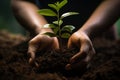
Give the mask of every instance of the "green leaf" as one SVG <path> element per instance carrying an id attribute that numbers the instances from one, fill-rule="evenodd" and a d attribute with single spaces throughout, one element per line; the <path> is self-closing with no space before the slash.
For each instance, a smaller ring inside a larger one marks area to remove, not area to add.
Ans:
<path id="1" fill-rule="evenodd" d="M 68 1 L 66 0 L 61 1 L 57 6 L 60 8 L 58 9 L 60 9 L 68 3 Z"/>
<path id="2" fill-rule="evenodd" d="M 46 24 L 42 27 L 45 28 L 51 28 L 56 35 L 59 30 L 59 28 L 53 24 Z"/>
<path id="3" fill-rule="evenodd" d="M 55 28 L 55 25 L 53 24 L 46 24 L 42 27 L 45 28 Z"/>
<path id="4" fill-rule="evenodd" d="M 71 33 L 75 28 L 73 25 L 68 25 L 64 26 L 61 30 L 62 31 L 67 31 Z"/>
<path id="5" fill-rule="evenodd" d="M 61 29 L 61 31 L 63 31 L 71 33 L 73 32 L 68 28 L 64 28 L 66 29 Z"/>
<path id="6" fill-rule="evenodd" d="M 56 10 L 57 12 L 59 10 L 57 6 L 55 5 L 57 4 L 48 4 L 48 6 Z"/>
<path id="7" fill-rule="evenodd" d="M 46 32 L 46 33 L 43 34 L 46 35 L 47 35 L 51 37 L 56 37 L 58 36 L 54 33 L 50 32 Z"/>
<path id="8" fill-rule="evenodd" d="M 65 13 L 61 15 L 61 19 L 62 19 L 69 16 L 74 15 L 78 15 L 80 13 L 76 12 L 69 12 Z"/>
<path id="9" fill-rule="evenodd" d="M 63 21 L 61 19 L 58 24 L 58 21 L 53 21 L 53 23 L 60 26 L 61 24 L 62 26 Z"/>
<path id="10" fill-rule="evenodd" d="M 60 3 L 58 2 L 57 2 L 54 4 L 58 7 Z"/>
<path id="11" fill-rule="evenodd" d="M 56 26 L 53 30 L 55 34 L 57 34 L 59 30 L 58 26 L 57 28 Z"/>
<path id="12" fill-rule="evenodd" d="M 38 10 L 38 13 L 45 16 L 57 16 L 57 14 L 53 11 L 50 9 L 40 9 L 42 10 Z"/>
<path id="13" fill-rule="evenodd" d="M 63 33 L 61 36 L 61 38 L 69 38 L 70 36 L 70 34 L 68 33 Z"/>

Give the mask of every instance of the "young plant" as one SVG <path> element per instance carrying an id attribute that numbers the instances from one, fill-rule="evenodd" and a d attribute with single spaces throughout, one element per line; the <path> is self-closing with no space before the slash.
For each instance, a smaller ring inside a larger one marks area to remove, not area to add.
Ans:
<path id="1" fill-rule="evenodd" d="M 53 4 L 49 4 L 47 5 L 51 8 L 49 9 L 42 9 L 38 10 L 38 13 L 41 15 L 45 16 L 56 17 L 57 19 L 58 20 L 51 22 L 53 23 L 47 24 L 46 24 L 42 27 L 45 28 L 51 28 L 52 29 L 54 33 L 48 32 L 47 32 L 43 34 L 48 35 L 52 37 L 58 37 L 59 41 L 61 38 L 69 38 L 72 32 L 75 28 L 73 25 L 66 25 L 62 27 L 63 21 L 64 18 L 72 15 L 76 15 L 80 13 L 76 12 L 70 12 L 62 13 L 64 14 L 60 15 L 60 10 L 61 10 L 63 6 L 64 6 L 69 2 L 66 0 L 64 0 L 60 2 L 57 1 L 57 2 Z"/>

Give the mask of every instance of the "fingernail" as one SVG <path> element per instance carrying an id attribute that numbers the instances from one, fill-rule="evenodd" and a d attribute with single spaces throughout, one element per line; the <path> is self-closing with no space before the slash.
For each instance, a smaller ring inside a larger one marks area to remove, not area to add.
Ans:
<path id="1" fill-rule="evenodd" d="M 67 64 L 65 67 L 66 70 L 71 70 L 71 64 Z"/>
<path id="2" fill-rule="evenodd" d="M 36 62 L 35 61 L 35 65 L 38 69 L 39 68 L 39 64 Z"/>

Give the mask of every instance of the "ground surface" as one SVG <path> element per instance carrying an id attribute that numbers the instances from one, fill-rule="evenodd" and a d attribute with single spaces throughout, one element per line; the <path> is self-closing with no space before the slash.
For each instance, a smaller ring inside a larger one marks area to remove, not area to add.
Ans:
<path id="1" fill-rule="evenodd" d="M 64 67 L 68 61 L 68 58 L 72 56 L 72 55 L 75 51 L 71 50 L 63 50 L 62 53 L 58 52 L 50 52 L 52 51 L 44 52 L 44 51 L 40 53 L 36 59 L 37 62 L 40 63 L 41 67 L 40 68 L 36 68 L 29 65 L 28 63 L 27 48 L 27 42 L 25 37 L 18 35 L 13 35 L 9 33 L 2 31 L 0 33 L 0 80 L 120 80 L 120 40 L 115 41 L 111 41 L 106 39 L 100 39 L 98 38 L 93 41 L 94 46 L 96 51 L 96 55 L 95 56 L 91 62 L 91 68 L 84 72 L 84 73 L 80 71 L 77 72 L 77 70 L 75 71 L 71 71 L 67 72 L 64 68 Z M 72 54 L 70 54 L 71 52 Z"/>

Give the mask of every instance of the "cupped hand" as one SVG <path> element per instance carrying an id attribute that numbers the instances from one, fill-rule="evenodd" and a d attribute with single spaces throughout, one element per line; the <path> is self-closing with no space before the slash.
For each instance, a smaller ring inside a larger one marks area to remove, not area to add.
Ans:
<path id="1" fill-rule="evenodd" d="M 68 42 L 68 48 L 72 48 L 77 47 L 79 50 L 80 51 L 74 54 L 76 55 L 73 55 L 70 59 L 69 63 L 67 64 L 65 68 L 67 69 L 65 70 L 77 69 L 75 68 L 84 69 L 88 67 L 86 66 L 88 66 L 90 61 L 95 53 L 95 51 L 93 47 L 92 43 L 88 36 L 86 35 L 87 34 L 81 31 L 76 31 L 78 32 L 73 33 L 69 39 Z"/>
<path id="2" fill-rule="evenodd" d="M 44 49 L 44 50 L 55 49 L 59 49 L 59 45 L 57 37 L 51 37 L 42 33 L 40 33 L 37 35 L 29 41 L 28 52 L 29 57 L 30 55 L 29 62 L 31 65 L 34 65 L 38 67 L 38 65 L 35 61 L 35 53 L 38 51 L 40 51 Z"/>

